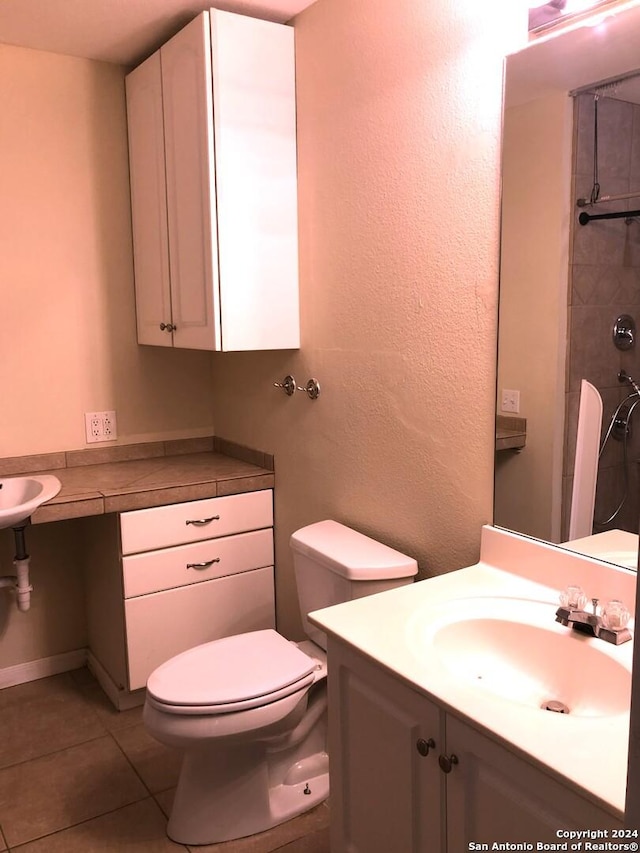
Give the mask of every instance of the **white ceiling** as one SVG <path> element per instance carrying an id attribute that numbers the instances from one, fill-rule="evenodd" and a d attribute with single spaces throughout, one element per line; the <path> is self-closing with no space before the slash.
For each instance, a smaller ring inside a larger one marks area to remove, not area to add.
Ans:
<path id="1" fill-rule="evenodd" d="M 206 0 L 0 0 L 0 43 L 15 45 L 132 66 L 144 59 L 201 11 L 214 5 L 218 8 L 279 22 L 286 22 L 312 4 L 315 0 L 223 0 L 213 3 Z"/>

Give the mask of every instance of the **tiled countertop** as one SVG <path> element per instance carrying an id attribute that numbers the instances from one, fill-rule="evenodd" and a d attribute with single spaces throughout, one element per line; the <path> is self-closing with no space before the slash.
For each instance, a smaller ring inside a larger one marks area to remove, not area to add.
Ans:
<path id="1" fill-rule="evenodd" d="M 498 415 L 496 419 L 496 451 L 509 450 L 521 450 L 526 444 L 526 418 L 506 416 Z"/>
<path id="2" fill-rule="evenodd" d="M 30 520 L 35 524 L 129 510 L 272 488 L 274 484 L 273 458 L 268 455 L 212 438 L 123 446 L 94 450 L 65 452 L 0 460 L 0 477 L 29 473 L 46 473 L 56 475 L 63 486 L 57 496 L 36 510 Z"/>

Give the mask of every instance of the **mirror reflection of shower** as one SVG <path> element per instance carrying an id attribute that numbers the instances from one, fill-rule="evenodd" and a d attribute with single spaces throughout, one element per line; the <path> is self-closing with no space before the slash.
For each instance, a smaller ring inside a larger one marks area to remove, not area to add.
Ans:
<path id="1" fill-rule="evenodd" d="M 610 441 L 614 440 L 621 445 L 622 459 L 622 476 L 620 485 L 619 500 L 609 513 L 605 510 L 604 516 L 600 518 L 596 515 L 594 519 L 594 531 L 598 532 L 617 526 L 615 522 L 619 519 L 629 497 L 631 476 L 631 464 L 638 464 L 638 460 L 633 460 L 630 455 L 630 447 L 632 435 L 632 422 L 633 414 L 640 401 L 640 385 L 624 370 L 620 370 L 617 377 L 619 382 L 629 384 L 633 390 L 617 406 L 613 412 L 602 440 L 598 458 L 601 459 Z"/>
<path id="2" fill-rule="evenodd" d="M 636 322 L 640 317 L 640 115 L 640 72 L 634 71 L 623 78 L 611 79 L 574 92 L 574 141 L 572 179 L 573 205 L 569 270 L 569 334 L 567 338 L 566 434 L 562 512 L 562 542 L 570 538 L 573 475 L 576 450 L 576 426 L 580 397 L 580 383 L 584 378 L 596 388 L 602 398 L 603 410 L 598 457 L 593 532 L 618 529 L 637 534 L 640 511 L 640 408 L 640 354 Z"/>

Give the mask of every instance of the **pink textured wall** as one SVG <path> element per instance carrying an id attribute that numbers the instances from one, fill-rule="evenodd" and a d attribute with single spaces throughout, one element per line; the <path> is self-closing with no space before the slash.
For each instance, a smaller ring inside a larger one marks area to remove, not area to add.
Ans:
<path id="1" fill-rule="evenodd" d="M 327 517 L 336 518 L 417 557 L 423 574 L 438 573 L 472 563 L 478 556 L 481 524 L 491 520 L 492 508 L 499 216 L 499 174 L 503 56 L 523 24 L 516 13 L 501 22 L 473 0 L 453 4 L 448 0 L 321 0 L 296 19 L 300 214 L 302 349 L 300 353 L 224 355 L 213 360 L 216 433 L 276 453 L 276 509 L 279 619 L 285 633 L 298 630 L 288 537 L 296 527 Z M 301 393 L 289 399 L 271 385 L 290 371 L 302 385 L 312 375 L 322 384 L 321 398 L 312 403 Z"/>
<path id="2" fill-rule="evenodd" d="M 13 456 L 85 447 L 84 412 L 116 409 L 122 443 L 212 431 L 212 401 L 209 381 L 211 357 L 208 353 L 174 352 L 136 345 L 124 78 L 123 67 L 0 44 L 0 181 L 3 190 L 0 211 L 0 272 L 2 335 L 0 342 L 0 385 L 4 401 L 0 409 L 0 456 Z"/>

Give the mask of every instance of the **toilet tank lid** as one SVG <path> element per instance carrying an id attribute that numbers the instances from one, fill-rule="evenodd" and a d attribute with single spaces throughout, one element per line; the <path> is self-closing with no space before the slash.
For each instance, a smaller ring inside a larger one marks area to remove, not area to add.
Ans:
<path id="1" fill-rule="evenodd" d="M 336 573 L 350 580 L 360 581 L 413 576 L 417 573 L 418 568 L 416 560 L 369 537 L 335 521 L 325 520 L 304 527 L 292 534 L 290 542 L 293 551 L 312 558 Z"/>

